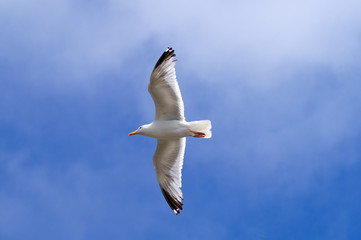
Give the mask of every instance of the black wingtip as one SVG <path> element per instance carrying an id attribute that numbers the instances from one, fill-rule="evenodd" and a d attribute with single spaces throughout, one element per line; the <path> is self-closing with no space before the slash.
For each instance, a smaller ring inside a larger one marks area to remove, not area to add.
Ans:
<path id="1" fill-rule="evenodd" d="M 161 56 L 157 62 L 154 68 L 156 68 L 160 65 L 165 61 L 169 60 L 171 58 L 177 56 L 174 54 L 174 50 L 170 47 L 168 47 Z"/>
<path id="2" fill-rule="evenodd" d="M 176 214 L 177 216 L 180 212 L 180 210 L 183 210 L 183 203 L 170 195 L 165 189 L 161 188 L 163 195 L 167 202 L 170 207 Z"/>

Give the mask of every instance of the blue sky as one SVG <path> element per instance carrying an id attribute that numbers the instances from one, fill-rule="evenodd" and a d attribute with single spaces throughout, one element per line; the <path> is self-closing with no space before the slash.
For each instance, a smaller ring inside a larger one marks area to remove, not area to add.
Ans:
<path id="1" fill-rule="evenodd" d="M 361 164 L 361 81 L 360 55 L 361 28 L 360 1 L 343 1 L 205 1 L 81 1 L 57 0 L 5 1 L 0 3 L 0 197 L 0 239 L 12 240 L 23 239 L 227 239 L 267 240 L 294 239 L 343 240 L 360 239 L 361 203 L 360 178 Z M 154 117 L 154 106 L 147 89 L 148 79 L 155 63 L 167 46 L 174 47 L 177 55 L 177 75 L 184 101 L 187 120 L 211 119 L 213 127 L 213 139 L 188 139 L 183 170 L 184 211 L 178 216 L 174 215 L 164 200 L 156 180 L 152 159 L 156 144 L 155 140 L 139 136 L 127 137 L 128 133 L 143 124 L 151 122 Z"/>

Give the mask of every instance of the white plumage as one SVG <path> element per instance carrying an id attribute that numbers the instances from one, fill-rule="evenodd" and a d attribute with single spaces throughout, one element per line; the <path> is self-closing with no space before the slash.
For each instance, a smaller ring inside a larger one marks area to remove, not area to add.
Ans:
<path id="1" fill-rule="evenodd" d="M 206 138 L 211 138 L 211 122 L 208 120 L 186 122 L 184 115 L 184 106 L 180 90 L 176 79 L 174 53 L 173 48 L 167 48 L 157 62 L 151 75 L 148 90 L 154 101 L 156 110 L 155 119 L 152 123 L 144 125 L 128 135 L 133 135 L 138 134 L 158 139 L 157 146 L 153 159 L 157 178 L 163 194 L 170 207 L 177 215 L 183 208 L 183 196 L 180 187 L 182 186 L 181 179 L 181 173 L 187 136 Z"/>

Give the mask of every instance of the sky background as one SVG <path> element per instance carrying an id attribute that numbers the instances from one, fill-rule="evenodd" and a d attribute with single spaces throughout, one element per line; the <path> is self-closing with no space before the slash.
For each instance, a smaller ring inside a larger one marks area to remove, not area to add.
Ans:
<path id="1" fill-rule="evenodd" d="M 335 1 L 318 0 L 288 1 L 283 0 L 233 1 L 156 1 L 136 0 L 132 1 L 110 0 L 99 1 L 69 0 L 2 0 L 0 7 L 0 240 L 45 239 L 162 239 L 329 240 L 352 240 L 361 238 L 361 93 L 361 2 L 357 0 Z M 210 139 L 188 139 L 183 170 L 184 211 L 176 217 L 164 200 L 157 182 L 152 160 L 157 141 L 140 136 L 128 137 L 128 133 L 154 119 L 154 106 L 147 89 L 150 74 L 158 58 L 168 46 L 173 47 L 177 55 L 177 76 L 183 96 L 187 121 L 211 119 L 214 136 Z"/>

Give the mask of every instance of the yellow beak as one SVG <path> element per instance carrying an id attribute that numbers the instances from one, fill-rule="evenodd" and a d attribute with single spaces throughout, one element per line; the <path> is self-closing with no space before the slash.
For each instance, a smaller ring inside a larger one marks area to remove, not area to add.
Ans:
<path id="1" fill-rule="evenodd" d="M 129 133 L 128 136 L 134 135 L 137 134 L 137 131 L 136 131 Z"/>

